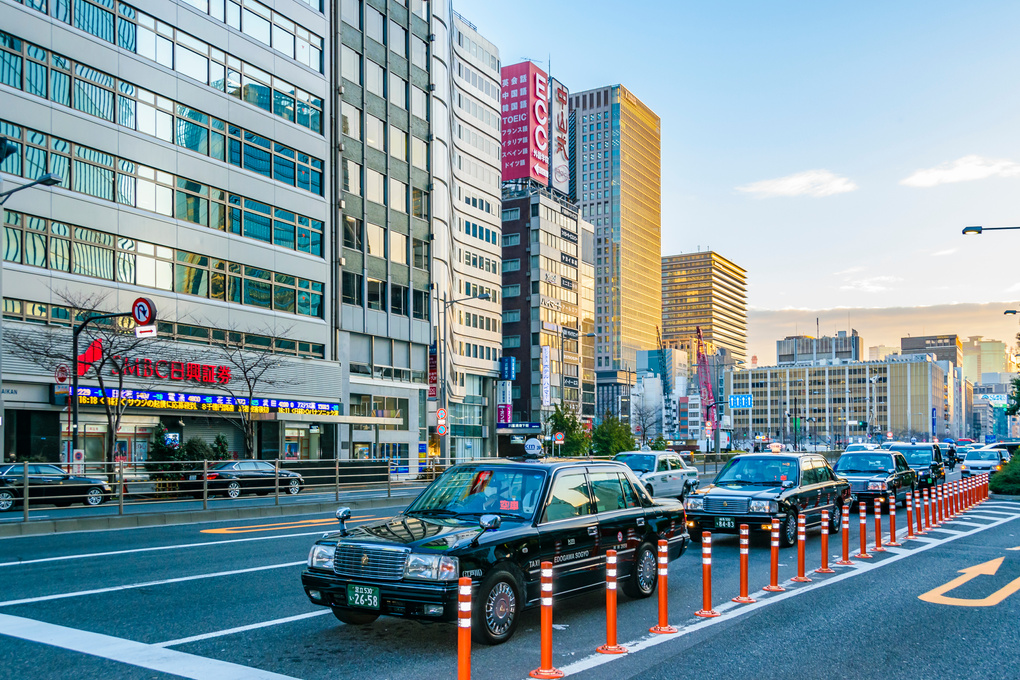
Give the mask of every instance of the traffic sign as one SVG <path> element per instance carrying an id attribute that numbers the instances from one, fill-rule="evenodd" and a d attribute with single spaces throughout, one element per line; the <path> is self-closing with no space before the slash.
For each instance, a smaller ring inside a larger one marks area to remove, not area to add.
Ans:
<path id="1" fill-rule="evenodd" d="M 149 326 L 154 324 L 156 317 L 156 307 L 151 299 L 144 297 L 139 297 L 133 302 L 131 312 L 135 322 L 139 326 Z"/>
<path id="2" fill-rule="evenodd" d="M 447 425 L 443 424 L 439 424 L 436 429 L 437 435 L 442 436 L 446 435 L 448 431 Z"/>
<path id="3" fill-rule="evenodd" d="M 446 408 L 438 408 L 437 411 L 437 419 L 440 423 L 445 422 L 448 416 L 448 412 Z"/>
<path id="4" fill-rule="evenodd" d="M 540 454 L 543 448 L 541 443 L 538 439 L 534 438 L 529 438 L 525 443 L 524 447 L 527 454 Z"/>
<path id="5" fill-rule="evenodd" d="M 554 441 L 557 443 L 563 443 L 565 438 L 565 436 L 563 432 L 558 432 L 554 433 Z"/>
<path id="6" fill-rule="evenodd" d="M 729 397 L 729 409 L 748 409 L 753 408 L 753 394 L 731 394 Z"/>
<path id="7" fill-rule="evenodd" d="M 135 334 L 137 338 L 157 337 L 157 325 L 149 325 L 147 326 L 135 326 Z"/>
<path id="8" fill-rule="evenodd" d="M 61 364 L 56 367 L 54 374 L 55 382 L 62 383 L 68 382 L 67 381 L 69 373 L 66 364 Z"/>

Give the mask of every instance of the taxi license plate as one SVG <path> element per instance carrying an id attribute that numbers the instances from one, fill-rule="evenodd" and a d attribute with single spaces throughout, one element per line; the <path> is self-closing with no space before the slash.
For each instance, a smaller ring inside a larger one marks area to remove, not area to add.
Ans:
<path id="1" fill-rule="evenodd" d="M 732 529 L 734 526 L 734 519 L 727 517 L 716 517 L 715 524 L 716 528 L 725 528 Z"/>
<path id="2" fill-rule="evenodd" d="M 372 609 L 379 609 L 379 603 L 380 597 L 379 592 L 379 588 L 375 587 L 349 584 L 347 587 L 347 600 L 348 606 Z"/>

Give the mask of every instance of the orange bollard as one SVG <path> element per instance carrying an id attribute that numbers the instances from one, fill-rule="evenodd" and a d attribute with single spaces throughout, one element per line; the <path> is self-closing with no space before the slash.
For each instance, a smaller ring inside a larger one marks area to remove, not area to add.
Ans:
<path id="1" fill-rule="evenodd" d="M 938 501 L 938 485 L 931 487 L 930 499 L 931 507 L 930 511 L 931 517 L 931 524 L 932 528 L 937 528 L 941 526 L 938 513 L 939 508 Z"/>
<path id="2" fill-rule="evenodd" d="M 882 511 L 882 498 L 874 498 L 875 544 L 872 552 L 882 552 L 887 551 L 882 545 L 881 519 Z"/>
<path id="3" fill-rule="evenodd" d="M 721 616 L 718 612 L 712 609 L 711 603 L 712 599 L 711 582 L 711 533 L 706 531 L 702 536 L 703 566 L 703 605 L 701 610 L 695 612 L 695 616 L 709 618 Z"/>
<path id="4" fill-rule="evenodd" d="M 889 498 L 890 538 L 886 545 L 893 547 L 898 547 L 903 545 L 897 541 L 896 522 L 896 496 L 894 492 Z"/>
<path id="5" fill-rule="evenodd" d="M 603 654 L 619 654 L 626 653 L 627 649 L 617 643 L 617 554 L 615 550 L 606 550 L 606 600 L 607 622 L 607 644 L 598 647 L 596 651 Z"/>
<path id="6" fill-rule="evenodd" d="M 945 504 L 945 488 L 944 485 L 937 488 L 937 493 L 938 501 L 937 505 L 938 511 L 938 520 L 940 524 L 947 522 Z"/>
<path id="7" fill-rule="evenodd" d="M 743 603 L 753 603 L 757 601 L 748 595 L 748 557 L 749 535 L 749 526 L 743 523 L 739 528 L 739 546 L 740 556 L 739 560 L 740 568 L 740 593 L 738 597 L 732 598 L 732 602 Z"/>
<path id="8" fill-rule="evenodd" d="M 861 501 L 859 505 L 860 533 L 860 552 L 853 556 L 860 559 L 870 559 L 874 557 L 867 553 L 867 548 L 866 544 L 867 540 L 866 501 Z"/>
<path id="9" fill-rule="evenodd" d="M 953 482 L 952 494 L 953 498 L 953 508 L 954 516 L 959 515 L 962 511 L 962 505 L 960 501 L 959 491 L 960 487 L 959 480 Z"/>
<path id="10" fill-rule="evenodd" d="M 955 518 L 955 509 L 953 505 L 953 498 L 954 482 L 949 482 L 945 492 L 946 498 L 946 506 L 947 516 L 950 521 Z"/>
<path id="11" fill-rule="evenodd" d="M 970 489 L 970 478 L 962 480 L 964 485 L 964 509 L 969 510 L 972 504 L 971 502 Z"/>
<path id="12" fill-rule="evenodd" d="M 769 592 L 781 592 L 786 590 L 778 584 L 778 569 L 779 547 L 779 521 L 773 518 L 771 533 L 771 553 L 770 584 L 762 589 Z"/>
<path id="13" fill-rule="evenodd" d="M 829 544 L 829 510 L 822 510 L 821 538 L 821 567 L 815 570 L 815 573 L 836 573 L 828 566 L 829 554 L 828 556 Z"/>
<path id="14" fill-rule="evenodd" d="M 916 533 L 919 537 L 927 533 L 923 528 L 923 511 L 922 494 L 919 488 L 915 495 L 915 505 Z"/>
<path id="15" fill-rule="evenodd" d="M 668 596 L 667 581 L 668 547 L 667 541 L 659 539 L 658 544 L 658 625 L 650 629 L 650 632 L 658 634 L 670 634 L 678 632 L 676 628 L 668 624 Z"/>
<path id="16" fill-rule="evenodd" d="M 471 577 L 462 577 L 459 580 L 458 599 L 458 680 L 470 680 L 471 672 Z"/>
<path id="17" fill-rule="evenodd" d="M 795 582 L 809 582 L 812 580 L 805 576 L 805 559 L 806 537 L 806 517 L 802 514 L 798 514 L 798 575 L 791 580 Z"/>
<path id="18" fill-rule="evenodd" d="M 541 606 L 540 625 L 541 631 L 540 668 L 530 672 L 529 677 L 544 679 L 561 678 L 564 674 L 561 670 L 554 668 L 552 664 L 552 605 L 553 599 L 552 594 L 552 563 L 544 560 L 541 564 Z"/>
<path id="19" fill-rule="evenodd" d="M 923 490 L 924 518 L 923 516 L 925 530 L 927 531 L 932 529 L 929 489 L 925 488 Z"/>
<path id="20" fill-rule="evenodd" d="M 841 525 L 842 531 L 842 559 L 838 560 L 835 564 L 841 566 L 850 566 L 854 564 L 849 558 L 849 514 L 845 506 L 842 513 L 842 521 Z"/>
<path id="21" fill-rule="evenodd" d="M 914 500 L 912 491 L 908 491 L 906 495 L 907 528 L 908 531 L 906 539 L 914 539 L 913 520 L 913 504 Z"/>
<path id="22" fill-rule="evenodd" d="M 988 498 L 990 493 L 989 485 L 990 477 L 990 473 L 983 475 L 982 486 L 982 502 Z"/>

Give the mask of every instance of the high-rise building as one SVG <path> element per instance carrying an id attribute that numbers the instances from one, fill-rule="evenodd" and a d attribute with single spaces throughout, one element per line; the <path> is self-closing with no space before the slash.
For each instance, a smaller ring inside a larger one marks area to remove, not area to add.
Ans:
<path id="1" fill-rule="evenodd" d="M 334 200 L 332 165 L 331 22 L 320 0 L 276 0 L 272 3 L 178 2 L 110 2 L 0 2 L 0 134 L 13 142 L 15 152 L 0 165 L 7 189 L 55 172 L 60 185 L 21 192 L 5 204 L 3 333 L 50 328 L 70 340 L 74 301 L 95 300 L 95 311 L 125 313 L 138 296 L 150 297 L 156 304 L 159 339 L 124 358 L 125 387 L 147 395 L 128 407 L 113 438 L 118 459 L 145 460 L 159 419 L 174 432 L 209 441 L 223 433 L 232 452 L 247 455 L 237 413 L 246 403 L 236 395 L 244 372 L 225 357 L 226 346 L 279 355 L 281 365 L 255 383 L 262 418 L 257 425 L 255 454 L 268 458 L 331 458 L 340 453 L 337 427 L 348 403 L 346 342 L 338 342 L 332 205 Z M 7 400 L 5 451 L 56 462 L 71 436 L 49 394 L 54 369 L 18 355 L 4 342 L 3 385 Z M 81 380 L 79 430 L 86 460 L 114 459 L 104 445 L 108 427 L 101 393 L 91 367 Z M 414 393 L 406 338 L 401 361 L 390 361 Z M 380 432 L 382 442 L 408 441 L 407 432 Z M 92 347 L 92 330 L 84 331 L 81 348 Z M 415 415 L 403 405 L 400 416 L 415 425 Z"/>
<path id="2" fill-rule="evenodd" d="M 580 203 L 583 218 L 595 225 L 595 369 L 598 381 L 596 409 L 599 415 L 607 411 L 629 413 L 629 408 L 617 411 L 634 383 L 637 351 L 657 348 L 656 327 L 661 324 L 662 305 L 660 259 L 661 221 L 660 118 L 621 84 L 571 94 L 569 98 L 573 151 L 571 191 Z"/>
<path id="3" fill-rule="evenodd" d="M 901 337 L 901 355 L 924 354 L 934 354 L 938 360 L 951 361 L 955 367 L 963 367 L 963 350 L 961 342 L 957 334 L 950 335 Z"/>
<path id="4" fill-rule="evenodd" d="M 869 347 L 868 354 L 868 361 L 880 361 L 890 356 L 898 355 L 900 351 L 900 347 L 896 347 L 881 345 Z"/>
<path id="5" fill-rule="evenodd" d="M 985 339 L 981 336 L 971 336 L 962 344 L 963 362 L 963 368 L 966 379 L 976 384 L 984 382 L 983 373 L 1015 373 L 1017 364 L 1011 349 L 1005 342 Z"/>
<path id="6" fill-rule="evenodd" d="M 501 189 L 500 66 L 498 49 L 465 18 L 447 8 L 448 16 L 440 16 L 442 3 L 434 3 L 432 57 L 449 75 L 447 82 L 437 82 L 432 97 L 432 190 L 433 207 L 432 278 L 436 302 L 439 387 L 437 397 L 449 411 L 449 433 L 444 439 L 433 438 L 433 448 L 440 443 L 447 447 L 451 461 L 494 454 L 496 414 L 493 397 L 501 352 L 501 263 L 500 198 Z"/>
<path id="7" fill-rule="evenodd" d="M 663 302 L 662 325 L 663 341 L 667 344 L 683 348 L 690 347 L 699 326 L 710 349 L 726 349 L 735 361 L 742 362 L 747 360 L 747 271 L 712 250 L 662 257 L 662 288 Z"/>
<path id="8" fill-rule="evenodd" d="M 777 342 L 777 366 L 796 365 L 819 365 L 827 363 L 835 364 L 844 361 L 862 361 L 862 341 L 856 330 L 852 329 L 849 334 L 845 331 L 838 331 L 835 337 L 825 336 L 817 338 L 809 336 L 789 336 Z"/>

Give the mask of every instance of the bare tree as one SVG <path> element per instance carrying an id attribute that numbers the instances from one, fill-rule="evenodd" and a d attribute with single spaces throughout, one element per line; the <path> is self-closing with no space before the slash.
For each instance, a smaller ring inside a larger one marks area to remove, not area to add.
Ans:
<path id="1" fill-rule="evenodd" d="M 256 430 L 258 410 L 251 405 L 254 400 L 265 394 L 266 388 L 279 388 L 288 386 L 293 383 L 279 374 L 286 361 L 283 355 L 274 354 L 268 349 L 254 349 L 244 344 L 245 333 L 237 330 L 227 330 L 225 343 L 217 343 L 223 360 L 230 369 L 229 379 L 218 382 L 215 387 L 229 394 L 233 399 L 237 408 L 236 412 L 222 413 L 230 422 L 241 430 L 244 440 L 245 458 L 254 458 L 256 447 Z M 288 329 L 277 330 L 276 334 L 283 338 L 288 335 Z M 275 334 L 265 331 L 267 337 Z"/>
<path id="2" fill-rule="evenodd" d="M 152 376 L 152 368 L 131 355 L 143 348 L 150 353 L 160 341 L 135 337 L 133 320 L 127 317 L 119 319 L 106 319 L 90 324 L 82 334 L 77 357 L 72 350 L 72 333 L 69 329 L 54 326 L 5 328 L 4 338 L 14 354 L 39 366 L 48 371 L 54 370 L 59 363 L 66 363 L 73 370 L 80 370 L 79 378 L 92 378 L 98 382 L 101 396 L 88 398 L 93 403 L 103 406 L 107 421 L 107 431 L 104 444 L 104 460 L 112 462 L 115 438 L 123 416 L 132 400 L 123 397 L 126 378 L 131 380 L 131 386 L 145 385 Z M 76 324 L 89 317 L 110 313 L 109 293 L 93 293 L 85 294 L 64 290 L 53 292 L 70 311 L 72 323 Z M 113 390 L 117 397 L 108 398 L 108 389 Z"/>
<path id="3" fill-rule="evenodd" d="M 662 433 L 662 414 L 660 406 L 654 403 L 650 404 L 647 403 L 643 390 L 637 403 L 632 402 L 632 425 L 640 429 L 641 442 L 642 446 L 646 443 L 650 435 L 657 435 Z M 654 433 L 649 431 L 654 429 Z"/>

